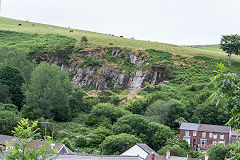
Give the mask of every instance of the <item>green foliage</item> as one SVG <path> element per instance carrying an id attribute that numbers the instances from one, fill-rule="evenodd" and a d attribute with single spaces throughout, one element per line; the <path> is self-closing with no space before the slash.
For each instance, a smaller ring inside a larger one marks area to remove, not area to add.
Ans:
<path id="1" fill-rule="evenodd" d="M 161 155 L 166 155 L 166 152 L 169 150 L 171 152 L 171 156 L 172 156 L 186 157 L 187 156 L 187 152 L 182 148 L 178 145 L 174 145 L 172 146 L 169 145 L 165 146 L 160 150 L 157 152 Z"/>
<path id="2" fill-rule="evenodd" d="M 6 85 L 8 87 L 11 99 L 13 104 L 19 107 L 17 108 L 20 110 L 23 104 L 24 96 L 23 92 L 22 92 L 21 88 L 24 82 L 25 82 L 21 73 L 18 69 L 13 67 L 7 66 L 0 68 L 0 84 Z"/>
<path id="3" fill-rule="evenodd" d="M 164 67 L 168 64 L 172 64 L 171 55 L 170 53 L 159 50 L 151 49 L 150 49 L 145 50 L 149 53 L 148 56 L 148 61 L 151 66 L 156 67 Z"/>
<path id="4" fill-rule="evenodd" d="M 215 144 L 217 145 L 212 145 L 208 150 L 207 152 L 209 156 L 209 159 L 219 160 L 223 160 L 225 157 L 230 158 L 231 156 L 230 157 L 231 153 L 230 155 L 231 150 L 235 149 L 234 148 L 234 146 L 229 144 L 225 146 L 222 144 Z"/>
<path id="5" fill-rule="evenodd" d="M 236 34 L 237 35 L 226 35 L 222 36 L 221 40 L 220 47 L 222 50 L 227 52 L 229 57 L 229 61 L 228 64 L 231 65 L 231 55 L 232 53 L 238 55 L 239 55 L 240 47 L 240 36 Z"/>
<path id="6" fill-rule="evenodd" d="M 31 106 L 34 110 L 34 108 L 38 108 L 42 109 L 45 118 L 52 118 L 57 121 L 66 121 L 70 119 L 69 110 L 70 109 L 69 104 L 69 96 L 72 92 L 72 84 L 68 75 L 66 71 L 60 70 L 60 68 L 53 64 L 54 65 L 49 65 L 45 63 L 42 63 L 35 68 L 31 75 L 30 84 L 28 89 L 26 92 L 26 99 L 27 105 Z"/>
<path id="7" fill-rule="evenodd" d="M 118 119 L 116 123 L 115 122 L 112 129 L 115 134 L 126 133 L 134 135 L 137 137 L 145 137 L 145 135 L 144 135 L 147 128 L 149 122 L 142 116 L 141 115 L 133 114 L 128 114 L 130 115 L 126 115 Z"/>
<path id="8" fill-rule="evenodd" d="M 101 102 L 99 98 L 97 97 L 84 97 L 83 99 L 84 103 L 85 109 L 84 109 L 86 113 L 88 113 L 92 110 L 93 106 L 94 106 Z"/>
<path id="9" fill-rule="evenodd" d="M 104 61 L 94 60 L 90 57 L 88 57 L 84 56 L 83 59 L 83 63 L 82 63 L 78 66 L 81 68 L 85 66 L 92 66 L 90 67 L 102 66 L 103 62 Z"/>
<path id="10" fill-rule="evenodd" d="M 175 123 L 175 119 L 176 120 L 181 117 L 186 118 L 188 118 L 189 117 L 186 106 L 182 103 L 176 100 L 172 99 L 169 101 L 167 101 L 159 100 L 149 106 L 145 114 L 147 118 L 151 121 L 153 121 L 167 125 L 174 128 L 178 127 L 178 124 Z"/>
<path id="11" fill-rule="evenodd" d="M 195 158 L 204 159 L 205 158 L 205 154 L 201 152 L 199 152 L 195 151 L 191 149 L 189 150 L 188 150 L 187 154 L 189 158 Z"/>
<path id="12" fill-rule="evenodd" d="M 39 135 L 37 125 L 37 121 L 36 121 L 31 124 L 28 120 L 29 119 L 24 119 L 20 121 L 18 125 L 13 132 L 15 137 L 15 138 L 12 143 L 7 143 L 7 148 L 12 148 L 8 150 L 7 149 L 4 159 L 9 160 L 17 160 L 15 159 L 27 160 L 40 159 L 45 160 L 49 158 L 49 157 L 54 158 L 55 156 L 53 155 L 57 152 L 54 150 L 49 150 L 46 148 L 50 147 L 51 142 L 50 137 L 46 137 L 44 146 L 40 146 L 39 149 L 35 149 L 34 147 L 30 148 L 26 148 L 32 140 L 38 138 Z"/>
<path id="13" fill-rule="evenodd" d="M 106 138 L 107 137 L 113 135 L 112 131 L 109 129 L 108 129 L 105 127 L 99 126 L 101 127 L 99 127 L 93 131 L 94 132 L 90 134 L 90 138 L 91 146 L 96 146 L 98 147 Z"/>
<path id="14" fill-rule="evenodd" d="M 121 100 L 119 97 L 120 96 L 114 95 L 113 94 L 110 98 L 109 102 L 115 105 L 118 105 Z"/>
<path id="15" fill-rule="evenodd" d="M 7 85 L 0 84 L 0 103 L 12 103 L 11 96 L 10 98 L 10 93 Z"/>
<path id="16" fill-rule="evenodd" d="M 26 105 L 24 105 L 21 110 L 21 113 L 24 118 L 27 118 L 31 120 L 35 120 L 41 117 L 43 117 L 43 112 L 41 108 L 34 108 L 30 106 Z"/>
<path id="17" fill-rule="evenodd" d="M 86 36 L 84 36 L 81 38 L 81 42 L 84 47 L 87 43 L 88 41 L 88 40 Z"/>
<path id="18" fill-rule="evenodd" d="M 76 138 L 78 139 L 75 140 L 75 146 L 80 148 L 87 147 L 88 146 L 88 142 L 86 138 L 84 136 L 80 136 Z"/>
<path id="19" fill-rule="evenodd" d="M 30 74 L 36 65 L 35 61 L 30 59 L 29 60 L 28 53 L 25 49 L 20 49 L 15 47 L 11 47 L 7 46 L 9 47 L 0 47 L 0 67 L 9 66 L 15 67 L 19 69 L 19 71 L 23 74 L 23 78 L 27 81 L 25 82 L 29 82 L 30 78 Z M 0 32 L 1 34 L 1 30 Z"/>
<path id="20" fill-rule="evenodd" d="M 12 104 L 1 104 L 0 102 L 0 111 L 11 111 L 17 113 L 18 113 L 18 109 L 17 106 L 16 106 Z"/>
<path id="21" fill-rule="evenodd" d="M 90 113 L 86 122 L 89 125 L 93 125 L 100 124 L 96 122 L 98 121 L 102 122 L 104 118 L 105 120 L 108 119 L 111 123 L 112 124 L 117 121 L 117 119 L 121 117 L 126 114 L 128 114 L 128 111 L 127 111 L 122 108 L 118 107 L 113 107 L 115 106 L 109 103 L 100 103 L 93 107 L 93 108 Z"/>
<path id="22" fill-rule="evenodd" d="M 66 137 L 60 142 L 70 149 L 72 149 L 72 146 L 70 141 L 68 137 Z"/>
<path id="23" fill-rule="evenodd" d="M 14 128 L 15 127 L 17 126 L 18 122 L 19 121 L 21 120 L 21 116 L 18 113 L 10 111 L 4 110 L 6 111 L 0 111 L 0 134 L 2 134 L 9 135 L 13 133 L 11 132 Z"/>
<path id="24" fill-rule="evenodd" d="M 87 95 L 85 91 L 82 88 L 78 87 L 74 87 L 73 92 L 72 90 L 71 96 L 69 102 L 69 104 L 71 108 L 74 112 L 86 112 L 88 111 L 88 107 L 87 109 L 84 103 L 83 97 Z"/>
<path id="25" fill-rule="evenodd" d="M 133 135 L 124 133 L 120 133 L 122 134 L 114 135 L 108 137 L 103 141 L 101 145 L 103 149 L 103 150 L 102 154 L 111 155 L 118 155 L 122 153 L 137 143 L 141 143 L 141 140 L 137 138 Z"/>

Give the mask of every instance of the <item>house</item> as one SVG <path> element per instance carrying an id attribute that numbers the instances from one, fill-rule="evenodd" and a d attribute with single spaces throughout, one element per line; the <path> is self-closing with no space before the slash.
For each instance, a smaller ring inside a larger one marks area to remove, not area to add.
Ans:
<path id="1" fill-rule="evenodd" d="M 180 127 L 180 139 L 185 139 L 188 143 L 192 149 L 199 150 L 207 150 L 209 146 L 213 145 L 211 144 L 221 143 L 225 145 L 228 144 L 236 143 L 237 139 L 238 131 L 235 131 L 230 128 L 232 127 L 227 126 L 213 125 L 205 124 L 201 124 L 199 120 L 198 123 L 194 123 L 182 122 L 181 126 Z"/>
<path id="2" fill-rule="evenodd" d="M 3 148 L 1 146 L 5 147 L 6 145 L 7 140 L 8 142 L 12 142 L 12 140 L 16 137 L 5 135 L 0 134 L 0 152 L 3 152 Z"/>
<path id="3" fill-rule="evenodd" d="M 138 156 L 131 156 L 115 155 L 86 155 L 77 154 L 73 155 L 59 155 L 57 158 L 57 160 L 144 160 L 144 159 Z"/>
<path id="4" fill-rule="evenodd" d="M 63 144 L 51 144 L 51 146 L 46 149 L 49 150 L 57 150 L 57 154 L 60 155 L 74 155 L 75 153 L 73 152 Z M 39 146 L 43 146 L 47 144 L 43 141 L 31 141 L 26 148 L 33 148 L 37 150 L 41 147 Z"/>
<path id="5" fill-rule="evenodd" d="M 121 154 L 121 155 L 128 156 L 139 156 L 144 159 L 150 154 L 152 153 L 156 153 L 157 154 L 154 150 L 147 145 L 147 144 L 138 143 L 136 144 Z"/>

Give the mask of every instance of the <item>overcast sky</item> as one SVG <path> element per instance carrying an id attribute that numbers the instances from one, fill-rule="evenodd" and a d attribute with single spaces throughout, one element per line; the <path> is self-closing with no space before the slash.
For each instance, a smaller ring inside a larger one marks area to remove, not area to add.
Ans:
<path id="1" fill-rule="evenodd" d="M 2 0 L 2 7 L 1 16 L 24 20 L 28 20 L 36 22 L 68 27 L 69 26 L 75 28 L 104 33 L 109 33 L 117 35 L 122 35 L 126 37 L 134 37 L 138 39 L 148 40 L 174 44 L 218 44 L 222 34 L 236 34 L 240 32 L 240 0 Z"/>

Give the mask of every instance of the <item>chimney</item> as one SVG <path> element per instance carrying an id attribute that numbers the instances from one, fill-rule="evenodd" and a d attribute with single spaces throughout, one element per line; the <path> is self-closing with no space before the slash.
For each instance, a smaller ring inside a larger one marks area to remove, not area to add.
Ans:
<path id="1" fill-rule="evenodd" d="M 170 156 L 170 150 L 168 150 L 166 154 L 166 158 L 169 158 Z"/>
<path id="2" fill-rule="evenodd" d="M 198 120 L 198 125 L 200 125 L 200 120 Z"/>
<path id="3" fill-rule="evenodd" d="M 208 154 L 205 154 L 205 160 L 208 160 Z"/>

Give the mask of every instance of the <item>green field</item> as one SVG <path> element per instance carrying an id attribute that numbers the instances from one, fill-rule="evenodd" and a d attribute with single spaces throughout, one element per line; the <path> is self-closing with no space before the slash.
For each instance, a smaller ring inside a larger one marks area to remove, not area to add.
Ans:
<path id="1" fill-rule="evenodd" d="M 203 46 L 198 47 L 200 48 L 195 48 L 187 46 L 180 46 L 162 43 L 144 41 L 140 40 L 136 40 L 125 38 L 114 37 L 109 35 L 81 30 L 76 30 L 72 33 L 70 33 L 68 28 L 59 27 L 50 25 L 36 23 L 34 22 L 35 26 L 32 26 L 33 22 L 28 22 L 22 21 L 1 17 L 0 18 L 0 30 L 7 30 L 27 33 L 36 34 L 34 33 L 42 34 L 51 33 L 64 35 L 72 37 L 80 41 L 81 37 L 85 35 L 88 39 L 90 45 L 97 45 L 108 46 L 112 42 L 114 46 L 119 47 L 129 48 L 133 50 L 150 49 L 148 48 L 156 49 L 169 52 L 176 55 L 189 56 L 196 56 L 203 55 L 217 58 L 215 57 L 227 58 L 226 54 L 222 52 L 222 51 L 218 49 L 217 45 Z M 233 56 L 233 60 L 238 60 L 239 62 L 240 58 L 236 56 Z M 23 26 L 17 26 L 20 22 Z"/>

